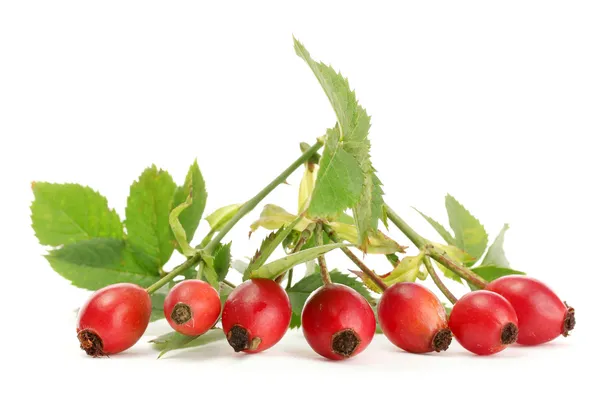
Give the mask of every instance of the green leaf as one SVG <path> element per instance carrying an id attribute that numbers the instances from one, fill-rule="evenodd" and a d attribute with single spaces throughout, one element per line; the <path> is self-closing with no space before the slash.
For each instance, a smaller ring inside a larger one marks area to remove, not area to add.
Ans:
<path id="1" fill-rule="evenodd" d="M 186 200 L 182 203 L 178 205 L 170 212 L 169 217 L 169 223 L 175 239 L 175 241 L 183 254 L 187 257 L 190 257 L 194 255 L 196 251 L 189 245 L 186 231 L 183 227 L 179 218 L 182 212 L 188 208 L 192 205 L 192 195 L 190 194 Z"/>
<path id="2" fill-rule="evenodd" d="M 173 206 L 176 207 L 185 202 L 189 195 L 192 197 L 192 204 L 179 215 L 179 220 L 187 236 L 187 241 L 191 242 L 202 217 L 205 207 L 207 198 L 207 194 L 204 180 L 196 159 L 189 169 L 183 186 L 177 188 L 175 192 Z"/>
<path id="3" fill-rule="evenodd" d="M 33 182 L 32 187 L 35 198 L 31 206 L 32 226 L 41 245 L 60 246 L 79 241 L 97 238 L 106 238 L 123 239 L 123 227 L 117 213 L 109 208 L 106 198 L 90 188 L 75 184 L 59 184 L 40 182 Z"/>
<path id="4" fill-rule="evenodd" d="M 305 303 L 311 293 L 323 285 L 320 273 L 312 273 L 299 281 L 287 290 L 290 300 L 292 308 L 292 319 L 290 324 L 290 328 L 298 328 L 301 324 L 301 313 Z M 373 305 L 375 301 L 363 284 L 358 280 L 346 274 L 341 273 L 337 270 L 332 270 L 330 275 L 332 282 L 346 285 L 354 289 L 369 301 Z"/>
<path id="5" fill-rule="evenodd" d="M 232 219 L 239 210 L 242 204 L 232 204 L 220 208 L 208 215 L 205 219 L 213 231 L 217 231 L 221 229 L 228 221 Z"/>
<path id="6" fill-rule="evenodd" d="M 449 231 L 442 225 L 438 222 L 432 218 L 426 215 L 416 208 L 412 208 L 419 213 L 438 233 L 444 240 L 444 241 L 450 245 L 455 245 L 456 241 Z"/>
<path id="7" fill-rule="evenodd" d="M 276 249 L 294 229 L 303 218 L 302 216 L 297 216 L 289 225 L 282 227 L 276 232 L 270 234 L 264 239 L 259 248 L 250 262 L 244 274 L 244 280 L 248 279 L 253 272 L 266 263 L 266 261 Z"/>
<path id="8" fill-rule="evenodd" d="M 128 240 L 132 246 L 136 259 L 143 267 L 157 269 L 161 268 L 169 259 L 174 249 L 172 233 L 169 223 L 169 216 L 172 206 L 176 186 L 171 177 L 166 171 L 159 170 L 153 165 L 142 173 L 138 180 L 132 184 L 127 202 L 125 223 L 128 233 Z"/>
<path id="9" fill-rule="evenodd" d="M 164 305 L 165 295 L 159 292 L 155 292 L 155 293 L 151 295 L 152 309 L 151 315 L 150 322 L 153 322 L 164 318 Z"/>
<path id="10" fill-rule="evenodd" d="M 228 297 L 233 290 L 233 288 L 225 283 L 221 282 L 219 286 L 219 293 L 221 304 L 221 306 L 223 306 Z"/>
<path id="11" fill-rule="evenodd" d="M 526 273 L 512 269 L 508 268 L 499 267 L 499 266 L 488 265 L 484 266 L 476 267 L 471 269 L 472 271 L 480 276 L 484 279 L 489 282 L 493 281 L 498 278 L 509 275 L 525 275 Z M 476 290 L 480 289 L 480 288 L 469 283 L 471 290 Z"/>
<path id="12" fill-rule="evenodd" d="M 455 246 L 467 252 L 477 260 L 484 254 L 488 241 L 488 236 L 484 228 L 479 221 L 454 198 L 449 193 L 446 197 L 446 207 L 450 225 L 454 232 L 455 238 Z"/>
<path id="13" fill-rule="evenodd" d="M 360 198 L 364 182 L 363 175 L 360 165 L 352 155 L 343 149 L 341 145 L 339 132 L 336 128 L 327 130 L 327 139 L 321 160 L 313 193 L 307 213 L 312 218 L 327 218 L 336 217 L 346 209 L 355 206 Z"/>
<path id="14" fill-rule="evenodd" d="M 71 281 L 74 286 L 90 290 L 97 290 L 108 285 L 123 282 L 135 283 L 143 287 L 148 287 L 160 278 L 158 273 L 150 274 L 148 270 L 139 266 L 124 241 L 113 239 L 93 239 L 81 241 L 67 245 L 59 249 L 51 251 L 46 258 L 54 270 L 65 278 Z"/>
<path id="15" fill-rule="evenodd" d="M 214 260 L 214 269 L 217 275 L 219 281 L 223 281 L 227 275 L 231 264 L 231 242 L 225 244 L 219 244 L 215 251 Z"/>
<path id="16" fill-rule="evenodd" d="M 202 346 L 224 339 L 225 335 L 221 329 L 216 328 L 208 331 L 204 334 L 200 336 L 189 336 L 183 335 L 177 332 L 171 332 L 156 338 L 149 342 L 153 344 L 153 348 L 160 351 L 158 358 L 160 358 L 170 351 L 190 348 Z"/>
<path id="17" fill-rule="evenodd" d="M 376 176 L 370 158 L 370 143 L 368 136 L 370 125 L 370 118 L 363 107 L 358 104 L 355 93 L 350 88 L 349 81 L 330 66 L 314 61 L 304 46 L 294 38 L 294 45 L 297 55 L 303 59 L 313 72 L 327 96 L 337 117 L 337 126 L 327 131 L 327 140 L 321 161 L 314 192 L 309 206 L 308 215 L 319 217 L 329 217 L 337 215 L 347 208 L 352 208 L 358 229 L 361 245 L 367 245 L 366 238 L 369 232 L 377 229 L 378 220 L 382 215 L 383 204 L 381 183 Z"/>
<path id="18" fill-rule="evenodd" d="M 481 264 L 482 266 L 493 265 L 500 267 L 509 268 L 510 266 L 508 259 L 507 259 L 503 248 L 505 232 L 509 229 L 509 225 L 506 223 L 490 247 Z"/>
<path id="19" fill-rule="evenodd" d="M 249 273 L 249 278 L 267 278 L 272 279 L 282 274 L 291 268 L 299 264 L 315 259 L 319 256 L 337 248 L 350 245 L 340 243 L 330 244 L 322 246 L 313 247 L 284 257 L 264 265 Z"/>

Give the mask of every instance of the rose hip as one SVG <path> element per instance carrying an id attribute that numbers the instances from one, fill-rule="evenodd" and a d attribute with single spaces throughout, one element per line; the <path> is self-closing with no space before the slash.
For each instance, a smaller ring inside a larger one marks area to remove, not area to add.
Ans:
<path id="1" fill-rule="evenodd" d="M 447 349 L 451 343 L 452 335 L 448 327 L 445 309 L 437 297 L 427 288 L 413 282 L 401 282 L 393 285 L 385 290 L 378 305 L 378 317 L 380 326 L 384 334 L 392 343 L 406 351 L 414 353 L 425 353 L 433 351 L 439 352 Z"/>
<path id="2" fill-rule="evenodd" d="M 356 355 L 363 351 L 370 343 L 375 333 L 376 325 L 374 313 L 371 307 L 364 297 L 350 287 L 339 284 L 326 284 L 311 295 L 305 305 L 302 314 L 302 326 L 305 338 L 314 351 L 327 358 L 335 360 L 345 359 Z"/>
<path id="3" fill-rule="evenodd" d="M 450 329 L 460 344 L 466 349 L 478 355 L 489 355 L 501 351 L 517 340 L 518 332 L 518 322 L 516 312 L 508 301 L 498 294 L 488 291 L 480 290 L 468 293 L 456 302 L 452 310 L 449 321 Z"/>
<path id="4" fill-rule="evenodd" d="M 519 334 L 517 343 L 525 345 L 538 345 L 552 340 L 561 335 L 566 336 L 575 327 L 575 313 L 574 309 L 566 305 L 550 288 L 540 281 L 529 277 L 514 275 L 499 278 L 491 283 L 485 288 L 501 295 L 509 301 L 515 309 L 519 322 Z"/>
<path id="5" fill-rule="evenodd" d="M 184 280 L 171 289 L 164 302 L 164 314 L 171 327 L 179 333 L 190 336 L 195 336 L 203 334 L 211 328 L 217 322 L 221 309 L 221 304 L 218 292 L 209 284 L 200 280 Z"/>
<path id="6" fill-rule="evenodd" d="M 265 350 L 276 344 L 285 334 L 289 326 L 291 318 L 291 307 L 288 295 L 282 287 L 271 279 L 251 279 L 238 286 L 231 292 L 224 305 L 222 316 L 223 329 L 229 343 L 236 352 L 243 351 L 247 353 L 257 353 Z"/>
<path id="7" fill-rule="evenodd" d="M 97 291 L 84 303 L 79 312 L 77 323 L 77 335 L 80 342 L 80 347 L 89 355 L 95 357 L 122 352 L 132 346 L 140 339 L 147 327 L 151 316 L 152 306 L 149 294 L 142 288 L 134 284 L 122 283 L 108 286 Z"/>

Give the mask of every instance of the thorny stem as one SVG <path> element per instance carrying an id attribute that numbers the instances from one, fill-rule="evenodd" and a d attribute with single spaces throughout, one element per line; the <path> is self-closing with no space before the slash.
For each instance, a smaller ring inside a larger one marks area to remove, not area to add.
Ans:
<path id="1" fill-rule="evenodd" d="M 388 287 L 383 280 L 353 253 L 349 248 L 345 247 L 341 247 L 342 252 L 353 262 L 358 266 L 360 270 L 364 273 L 384 292 Z M 326 226 L 325 229 L 330 239 L 334 242 L 338 243 L 339 239 L 335 231 L 328 226 Z"/>
<path id="2" fill-rule="evenodd" d="M 332 283 L 327 267 L 324 255 L 320 255 L 318 258 L 318 262 L 320 267 L 321 275 L 323 281 L 325 285 Z M 316 241 L 317 246 L 323 246 L 323 223 L 319 222 L 316 227 L 315 233 Z"/>
<path id="3" fill-rule="evenodd" d="M 465 280 L 481 288 L 485 288 L 487 284 L 485 280 L 461 264 L 456 262 L 447 256 L 445 252 L 441 252 L 433 246 L 429 244 L 397 214 L 392 209 L 389 205 L 385 204 L 385 208 L 388 217 L 398 228 L 401 231 L 422 251 L 437 262 L 443 265 Z"/>
<path id="4" fill-rule="evenodd" d="M 452 304 L 456 303 L 457 299 L 452 293 L 444 284 L 434 269 L 429 257 L 425 256 L 423 259 L 423 262 L 434 283 L 435 283 L 438 288 L 446 297 Z"/>
<path id="5" fill-rule="evenodd" d="M 180 265 L 176 267 L 170 272 L 145 290 L 150 294 L 152 294 L 184 271 L 196 265 L 202 261 L 202 255 L 211 253 L 218 244 L 240 219 L 255 208 L 264 198 L 280 184 L 284 182 L 293 172 L 305 162 L 309 160 L 324 144 L 324 140 L 320 139 L 308 149 L 287 168 L 270 183 L 244 204 L 240 208 L 236 214 L 227 222 L 216 236 L 200 251 Z"/>
<path id="6" fill-rule="evenodd" d="M 487 286 L 487 282 L 482 278 L 461 264 L 458 263 L 451 259 L 445 252 L 441 252 L 432 245 L 426 245 L 424 248 L 424 252 L 430 257 L 464 279 L 476 286 L 483 289 Z"/>

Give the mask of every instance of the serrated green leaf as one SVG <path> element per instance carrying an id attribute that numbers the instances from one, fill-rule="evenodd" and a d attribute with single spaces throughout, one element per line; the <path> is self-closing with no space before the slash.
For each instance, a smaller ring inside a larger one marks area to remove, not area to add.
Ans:
<path id="1" fill-rule="evenodd" d="M 243 279 L 245 280 L 249 278 L 251 273 L 266 263 L 266 261 L 276 249 L 286 238 L 290 234 L 303 218 L 302 216 L 298 216 L 288 225 L 284 227 L 282 226 L 277 232 L 271 233 L 268 237 L 263 240 L 259 249 L 255 254 L 245 271 Z"/>
<path id="2" fill-rule="evenodd" d="M 225 339 L 225 335 L 221 329 L 216 328 L 208 331 L 204 334 L 200 336 L 189 336 L 183 335 L 177 332 L 171 332 L 156 338 L 149 342 L 153 344 L 153 348 L 160 351 L 158 358 L 160 358 L 170 351 L 190 348 L 202 346 L 224 339 Z"/>
<path id="3" fill-rule="evenodd" d="M 299 264 L 315 259 L 319 256 L 337 248 L 350 245 L 348 245 L 341 243 L 336 243 L 310 248 L 284 257 L 264 265 L 249 273 L 249 278 L 264 278 L 273 279 Z"/>
<path id="4" fill-rule="evenodd" d="M 152 274 L 146 269 L 139 266 L 123 240 L 111 239 L 92 239 L 81 241 L 66 245 L 59 249 L 51 251 L 46 258 L 54 270 L 69 281 L 75 286 L 90 290 L 96 290 L 111 284 L 125 282 L 134 283 L 144 287 L 148 287 L 160 278 L 158 273 Z"/>
<path id="5" fill-rule="evenodd" d="M 242 204 L 232 204 L 220 208 L 208 215 L 205 219 L 213 231 L 217 231 L 221 229 L 228 221 L 232 219 L 239 210 Z"/>
<path id="6" fill-rule="evenodd" d="M 299 281 L 287 290 L 292 308 L 292 319 L 290 324 L 290 328 L 298 328 L 301 324 L 301 315 L 304 305 L 310 294 L 323 285 L 320 273 L 312 273 Z M 346 285 L 356 290 L 372 304 L 376 303 L 369 292 L 361 282 L 354 278 L 337 270 L 332 270 L 330 274 L 332 282 Z"/>
<path id="7" fill-rule="evenodd" d="M 318 172 L 314 190 L 307 213 L 311 218 L 327 218 L 336 217 L 346 209 L 355 206 L 360 198 L 364 182 L 362 170 L 357 160 L 341 147 L 339 131 L 335 128 L 327 130 L 327 139 Z"/>
<path id="8" fill-rule="evenodd" d="M 32 226 L 41 245 L 60 246 L 79 241 L 97 238 L 106 238 L 123 239 L 123 226 L 117 213 L 109 208 L 106 198 L 90 188 L 75 184 L 59 184 L 40 182 L 33 182 L 32 187 L 35 198 L 31 206 Z"/>
<path id="9" fill-rule="evenodd" d="M 314 192 L 308 210 L 309 216 L 326 218 L 336 216 L 347 208 L 352 208 L 358 229 L 361 245 L 365 245 L 368 232 L 377 229 L 377 223 L 382 214 L 383 205 L 381 183 L 376 176 L 370 160 L 370 142 L 367 137 L 370 126 L 370 118 L 363 107 L 358 104 L 355 93 L 350 88 L 348 80 L 329 66 L 314 61 L 304 46 L 294 38 L 295 51 L 310 67 L 330 101 L 337 118 L 337 126 L 327 131 L 327 140 L 321 161 Z"/>
<path id="10" fill-rule="evenodd" d="M 413 207 L 413 209 L 419 213 L 438 233 L 444 240 L 444 241 L 450 245 L 455 245 L 456 243 L 455 239 L 447 229 L 437 221 L 423 213 L 418 209 Z"/>
<path id="11" fill-rule="evenodd" d="M 505 224 L 504 226 L 492 244 L 489 248 L 487 253 L 482 261 L 481 265 L 484 266 L 492 265 L 505 268 L 510 268 L 509 262 L 505 254 L 503 245 L 504 243 L 504 237 L 506 232 L 509 228 L 509 224 Z"/>
<path id="12" fill-rule="evenodd" d="M 214 268 L 217 275 L 219 281 L 223 281 L 227 275 L 231 264 L 231 242 L 225 244 L 219 244 L 215 251 L 214 258 Z"/>
<path id="13" fill-rule="evenodd" d="M 484 279 L 489 282 L 493 281 L 498 278 L 509 275 L 525 275 L 526 273 L 516 270 L 492 265 L 483 266 L 477 267 L 471 269 L 472 271 L 480 276 Z M 469 283 L 469 287 L 473 290 L 479 290 L 480 288 Z"/>
<path id="14" fill-rule="evenodd" d="M 459 248 L 467 252 L 477 260 L 484 254 L 488 241 L 488 236 L 482 224 L 463 206 L 453 197 L 449 193 L 446 197 L 446 207 L 450 225 L 454 232 L 455 240 L 455 245 Z"/>
<path id="15" fill-rule="evenodd" d="M 182 212 L 179 216 L 179 220 L 186 234 L 188 242 L 191 242 L 202 217 L 205 207 L 207 198 L 207 194 L 204 180 L 196 159 L 189 169 L 183 186 L 177 187 L 175 193 L 173 206 L 176 207 L 185 202 L 187 198 L 191 195 L 192 199 L 191 205 Z"/>
<path id="16" fill-rule="evenodd" d="M 142 173 L 138 180 L 132 184 L 127 202 L 125 224 L 127 228 L 129 242 L 133 248 L 136 259 L 144 268 L 159 269 L 168 261 L 174 249 L 171 229 L 169 223 L 169 215 L 171 211 L 176 186 L 169 174 L 153 165 Z"/>

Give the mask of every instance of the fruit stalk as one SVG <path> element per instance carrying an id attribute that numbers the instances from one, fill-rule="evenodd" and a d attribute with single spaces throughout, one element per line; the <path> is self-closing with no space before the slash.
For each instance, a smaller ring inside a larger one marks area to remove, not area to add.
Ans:
<path id="1" fill-rule="evenodd" d="M 228 221 L 214 238 L 200 251 L 180 265 L 176 267 L 170 272 L 147 289 L 148 293 L 152 294 L 184 271 L 200 263 L 203 254 L 210 254 L 218 244 L 240 219 L 255 208 L 264 198 L 280 184 L 286 181 L 287 177 L 308 160 L 324 145 L 324 139 L 318 139 L 317 142 L 308 149 L 287 168 L 270 183 L 260 191 L 252 198 L 242 205 L 236 215 Z"/>
<path id="2" fill-rule="evenodd" d="M 342 247 L 341 249 L 344 254 L 353 262 L 358 266 L 360 270 L 364 273 L 383 291 L 388 287 L 383 280 L 373 271 L 360 260 L 350 249 L 346 247 Z M 328 226 L 323 227 L 327 233 L 329 237 L 332 241 L 337 243 L 340 241 L 336 233 Z"/>
<path id="3" fill-rule="evenodd" d="M 320 266 L 321 276 L 323 281 L 326 285 L 332 283 L 327 267 L 324 255 L 320 255 L 318 258 L 319 268 Z M 323 246 L 323 225 L 320 221 L 316 226 L 315 234 L 316 240 L 316 246 Z"/>
<path id="4" fill-rule="evenodd" d="M 429 257 L 423 257 L 423 263 L 425 266 L 433 281 L 438 288 L 444 295 L 452 304 L 456 303 L 457 299 L 452 293 L 444 284 L 438 275 L 435 271 Z"/>
<path id="5" fill-rule="evenodd" d="M 432 258 L 437 262 L 443 265 L 452 271 L 460 277 L 481 288 L 485 288 L 487 284 L 485 280 L 461 264 L 457 263 L 450 258 L 443 252 L 441 252 L 431 245 L 427 244 L 426 240 L 423 238 L 402 219 L 399 215 L 395 213 L 389 205 L 385 204 L 385 209 L 388 217 L 398 228 L 402 232 L 421 250 L 428 256 Z"/>

